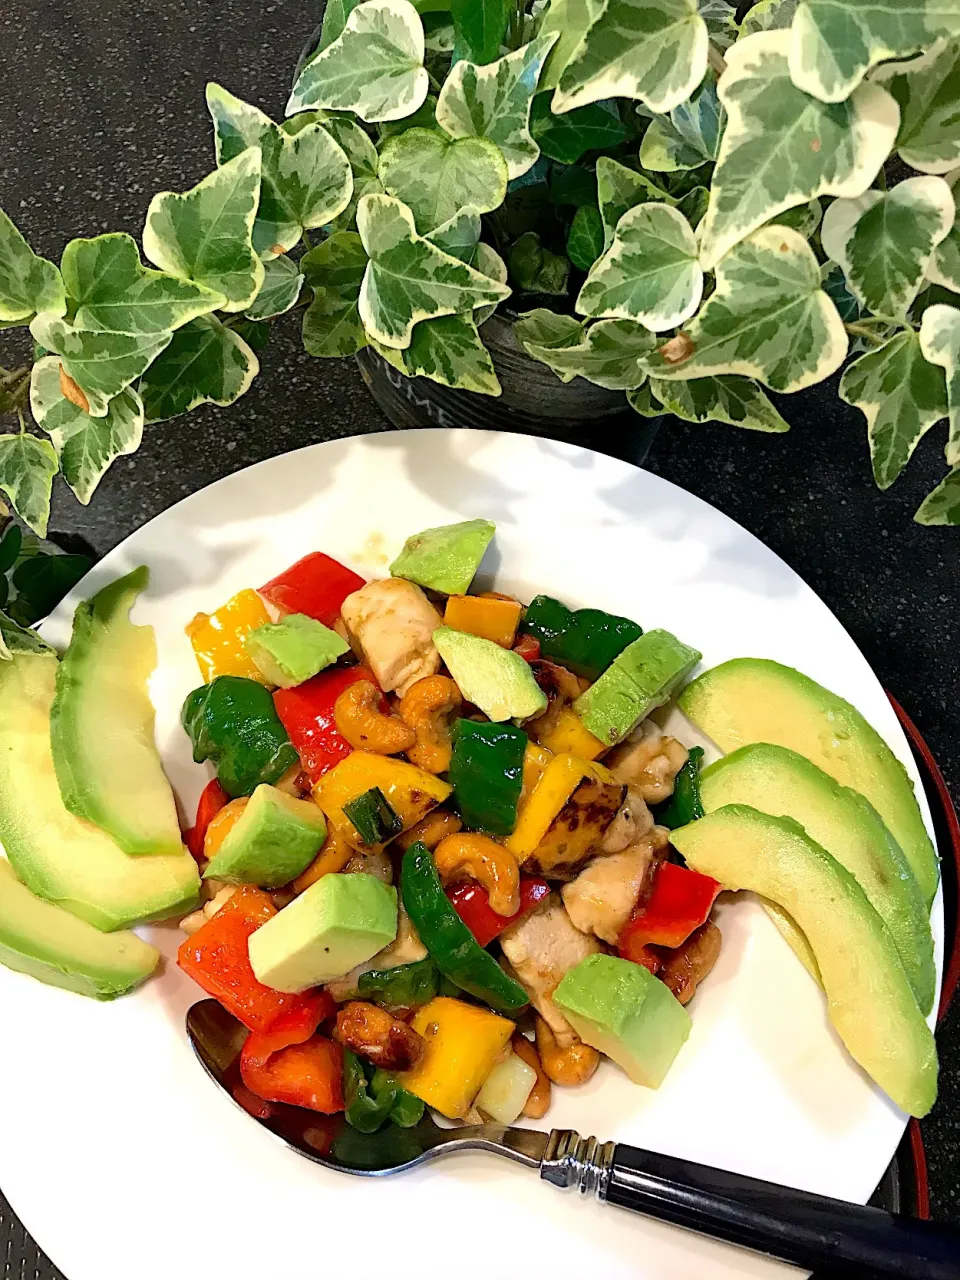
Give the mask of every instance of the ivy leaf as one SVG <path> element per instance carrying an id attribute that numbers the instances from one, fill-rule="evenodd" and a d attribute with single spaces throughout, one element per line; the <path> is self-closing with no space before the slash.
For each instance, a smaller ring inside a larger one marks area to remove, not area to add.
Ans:
<path id="1" fill-rule="evenodd" d="M 960 294 L 960 168 L 947 175 L 945 179 L 950 189 L 957 211 L 951 227 L 946 236 L 936 247 L 927 268 L 927 280 Z"/>
<path id="2" fill-rule="evenodd" d="M 549 177 L 549 199 L 551 204 L 579 206 L 598 203 L 597 175 L 595 171 L 580 165 L 568 166 L 557 163 L 551 165 Z"/>
<path id="3" fill-rule="evenodd" d="M 385 121 L 378 124 L 378 131 L 381 139 L 397 136 L 408 129 L 413 127 L 433 129 L 437 128 L 436 111 L 438 99 L 432 94 L 428 94 L 422 105 L 412 114 L 398 121 Z"/>
<path id="4" fill-rule="evenodd" d="M 322 111 L 310 112 L 311 122 L 320 124 L 339 146 L 347 157 L 356 181 L 373 178 L 378 175 L 378 154 L 373 141 L 363 128 L 348 116 Z M 287 131 L 293 122 L 289 119 L 282 127 Z"/>
<path id="5" fill-rule="evenodd" d="M 704 217 L 709 205 L 709 192 L 704 186 L 697 186 L 678 201 L 676 207 L 694 229 L 696 230 Z"/>
<path id="6" fill-rule="evenodd" d="M 73 329 L 65 320 L 42 313 L 31 322 L 31 333 L 42 348 L 60 356 L 65 371 L 83 391 L 88 401 L 87 413 L 95 417 L 106 416 L 110 401 L 135 381 L 170 343 L 172 332 L 128 334 Z"/>
<path id="7" fill-rule="evenodd" d="M 92 567 L 93 562 L 87 555 L 61 554 L 38 554 L 18 564 L 11 578 L 18 594 L 10 609 L 10 613 L 15 622 L 28 627 L 49 614 Z M 27 643 L 24 639 L 18 647 L 23 651 L 40 652 L 36 647 L 27 651 Z"/>
<path id="8" fill-rule="evenodd" d="M 554 313 L 541 309 L 527 314 L 513 326 L 515 335 L 529 354 L 550 367 L 565 384 L 578 375 L 609 390 L 634 390 L 647 378 L 638 363 L 639 357 L 652 351 L 656 341 L 645 328 L 628 320 L 601 320 L 585 328 L 571 317 L 559 316 L 549 319 Z"/>
<path id="9" fill-rule="evenodd" d="M 778 29 L 790 29 L 800 0 L 759 0 L 746 14 L 741 24 L 740 31 L 741 38 L 763 31 Z"/>
<path id="10" fill-rule="evenodd" d="M 702 297 L 704 276 L 697 259 L 697 245 L 692 229 L 680 213 L 664 204 L 646 203 L 629 210 L 618 222 L 612 244 L 592 269 L 577 299 L 576 309 L 585 315 L 635 320 L 655 333 L 680 325 L 696 311 Z"/>
<path id="11" fill-rule="evenodd" d="M 23 542 L 23 536 L 19 527 L 11 522 L 0 540 L 0 576 L 6 575 L 18 559 Z"/>
<path id="12" fill-rule="evenodd" d="M 646 381 L 637 389 L 626 394 L 628 402 L 635 412 L 646 418 L 656 418 L 664 416 L 665 411 L 663 406 L 652 392 L 650 382 Z"/>
<path id="13" fill-rule="evenodd" d="M 0 613 L 0 660 L 10 660 L 14 653 L 20 652 L 36 654 L 54 654 L 55 650 L 33 631 L 19 625 L 11 618 L 4 613 Z"/>
<path id="14" fill-rule="evenodd" d="M 861 357 L 847 368 L 840 382 L 839 393 L 843 400 L 861 410 L 866 418 L 875 481 L 881 489 L 886 489 L 897 479 L 925 432 L 948 413 L 944 370 L 925 360 L 917 333 L 910 330 L 899 334 L 879 348 Z"/>
<path id="15" fill-rule="evenodd" d="M 583 270 L 589 272 L 596 261 L 604 251 L 604 225 L 599 210 L 596 206 L 585 205 L 577 209 L 572 221 L 566 244 L 567 255 L 573 264 Z"/>
<path id="16" fill-rule="evenodd" d="M 922 354 L 926 360 L 943 368 L 946 376 L 946 389 L 950 428 L 945 453 L 947 463 L 952 467 L 960 466 L 960 310 L 952 306 L 938 304 L 928 308 L 923 314 L 919 337 Z"/>
<path id="17" fill-rule="evenodd" d="M 409 347 L 401 351 L 377 344 L 378 353 L 397 369 L 410 377 L 424 376 L 442 385 L 491 396 L 499 396 L 502 390 L 489 353 L 479 336 L 475 319 L 470 313 L 421 321 L 415 325 Z"/>
<path id="18" fill-rule="evenodd" d="M 789 227 L 799 232 L 804 238 L 809 239 L 820 225 L 822 214 L 822 206 L 819 200 L 815 199 L 804 204 L 798 205 L 775 216 L 767 225 L 775 225 Z"/>
<path id="19" fill-rule="evenodd" d="M 841 318 L 846 324 L 859 320 L 863 312 L 860 304 L 850 291 L 842 268 L 836 262 L 827 262 L 821 268 L 821 286 L 834 303 Z"/>
<path id="20" fill-rule="evenodd" d="M 655 117 L 644 134 L 639 155 L 640 164 L 646 169 L 667 172 L 693 169 L 716 160 L 726 116 L 718 99 L 716 74 L 709 70 L 702 84 L 687 102 L 682 103 L 666 115 Z"/>
<path id="21" fill-rule="evenodd" d="M 143 401 L 146 421 L 150 423 L 176 417 L 206 402 L 223 407 L 231 404 L 247 391 L 260 368 L 256 355 L 239 334 L 212 317 L 201 317 L 176 332 L 170 344 L 142 377 L 138 388 Z"/>
<path id="22" fill-rule="evenodd" d="M 392 196 L 365 196 L 358 207 L 358 227 L 363 246 L 370 259 L 362 283 L 358 311 L 368 336 L 389 347 L 402 348 L 410 345 L 413 326 L 421 320 L 468 311 L 482 304 L 500 302 L 510 291 L 417 235 L 412 211 Z"/>
<path id="23" fill-rule="evenodd" d="M 941 483 L 926 498 L 914 516 L 916 522 L 922 525 L 933 526 L 945 525 L 950 526 L 960 525 L 960 466 L 949 473 Z"/>
<path id="24" fill-rule="evenodd" d="M 360 4 L 363 0 L 327 0 L 324 9 L 321 28 L 321 33 L 317 51 L 324 49 L 334 42 L 341 34 L 352 11 Z"/>
<path id="25" fill-rule="evenodd" d="M 669 341 L 645 364 L 651 377 L 682 380 L 729 373 L 749 376 L 780 392 L 793 392 L 823 380 L 840 367 L 847 353 L 848 343 L 844 327 L 832 301 L 822 289 L 819 264 L 805 240 L 793 230 L 776 226 L 760 229 L 716 264 L 716 288 L 684 335 Z"/>
<path id="26" fill-rule="evenodd" d="M 559 37 L 552 49 L 540 78 L 540 90 L 556 89 L 563 71 L 594 21 L 601 13 L 604 0 L 550 0 L 541 16 L 537 34 L 542 36 L 555 35 Z"/>
<path id="27" fill-rule="evenodd" d="M 531 119 L 532 136 L 544 154 L 555 161 L 571 165 L 587 151 L 616 147 L 626 139 L 627 132 L 621 121 L 616 105 L 611 102 L 596 102 L 562 115 L 555 115 L 551 108 L 548 94 L 539 94 L 534 98 Z"/>
<path id="28" fill-rule="evenodd" d="M 952 226 L 956 211 L 950 189 L 941 177 L 925 176 L 905 180 L 887 192 L 870 190 L 855 200 L 835 200 L 825 215 L 820 237 L 825 254 L 841 265 L 852 292 L 865 307 L 878 316 L 901 320 L 919 291 L 936 245 L 945 238 Z"/>
<path id="29" fill-rule="evenodd" d="M 605 233 L 605 248 L 612 243 L 617 224 L 625 213 L 639 204 L 654 200 L 674 207 L 679 202 L 643 175 L 635 172 L 610 157 L 600 156 L 597 162 L 597 196 Z"/>
<path id="30" fill-rule="evenodd" d="M 584 324 L 573 316 L 544 308 L 536 308 L 521 315 L 512 327 L 514 335 L 528 353 L 553 367 L 546 355 L 560 349 L 575 346 L 582 342 L 584 333 Z M 562 375 L 563 381 L 570 381 L 575 374 Z"/>
<path id="31" fill-rule="evenodd" d="M 310 251 L 300 260 L 300 267 L 308 283 L 315 291 L 315 296 L 304 316 L 302 336 L 305 348 L 309 354 L 323 358 L 353 355 L 367 345 L 367 338 L 359 314 L 359 296 L 368 260 L 359 235 L 354 232 L 338 232 Z"/>
<path id="32" fill-rule="evenodd" d="M 797 89 L 790 79 L 787 56 L 791 45 L 790 31 L 776 30 L 754 35 L 733 45 L 727 55 L 727 68 L 717 88 L 728 117 L 714 173 L 710 206 L 702 227 L 701 256 L 705 268 L 712 268 L 731 247 L 782 211 L 821 195 L 856 197 L 869 187 L 893 146 L 900 113 L 893 98 L 877 85 L 863 84 L 841 105 L 828 106 Z"/>
<path id="33" fill-rule="evenodd" d="M 507 265 L 496 251 L 486 244 L 481 242 L 477 245 L 475 257 L 472 264 L 479 273 L 501 285 L 507 286 L 508 274 Z M 474 319 L 478 327 L 483 325 L 497 309 L 497 304 L 489 303 L 474 309 L 473 313 Z"/>
<path id="34" fill-rule="evenodd" d="M 30 391 L 31 412 L 38 425 L 50 436 L 65 479 L 81 503 L 87 505 L 106 471 L 117 457 L 135 452 L 142 440 L 144 411 L 139 395 L 129 388 L 110 401 L 105 416 L 92 417 L 63 396 L 60 361 L 55 357 L 45 357 L 33 366 Z"/>
<path id="35" fill-rule="evenodd" d="M 461 211 L 429 233 L 426 238 L 443 251 L 470 265 L 474 265 L 474 260 L 481 232 L 481 220 L 479 214 L 471 206 Z"/>
<path id="36" fill-rule="evenodd" d="M 252 234 L 260 196 L 261 151 L 251 146 L 184 194 L 158 193 L 149 204 L 143 232 L 144 255 L 162 270 L 181 279 L 201 284 L 223 297 L 222 310 L 239 312 L 252 303 L 263 281 L 264 267 L 253 248 Z"/>
<path id="37" fill-rule="evenodd" d="M 273 257 L 294 247 L 304 230 L 328 224 L 348 206 L 354 184 L 349 159 L 324 126 L 310 123 L 291 136 L 255 107 L 233 96 L 219 85 L 210 82 L 206 91 L 207 106 L 214 123 L 217 161 L 222 167 L 250 147 L 261 148 L 261 184 L 260 201 L 253 233 L 253 245 L 260 257 Z"/>
<path id="38" fill-rule="evenodd" d="M 710 39 L 719 51 L 724 51 L 736 40 L 738 33 L 736 18 L 736 6 L 730 4 L 725 0 L 698 0 L 698 8 L 700 16 L 706 23 Z"/>
<path id="39" fill-rule="evenodd" d="M 504 39 L 509 19 L 516 0 L 449 0 L 449 6 L 453 19 L 456 35 L 456 48 L 460 55 L 480 64 L 490 63 L 497 59 Z"/>
<path id="40" fill-rule="evenodd" d="M 424 34 L 420 18 L 410 0 L 369 0 L 351 11 L 340 35 L 306 64 L 296 82 L 287 106 L 288 116 L 303 109 L 318 108 L 352 111 L 366 121 L 399 120 L 419 109 L 429 89 L 429 78 L 424 66 Z"/>
<path id="41" fill-rule="evenodd" d="M 266 320 L 289 311 L 298 301 L 303 283 L 303 277 L 297 264 L 287 256 L 279 256 L 266 262 L 264 281 L 254 301 L 244 312 L 249 320 Z"/>
<path id="42" fill-rule="evenodd" d="M 639 99 L 652 111 L 665 113 L 689 98 L 706 72 L 709 40 L 706 23 L 698 14 L 697 0 L 608 0 L 566 65 L 553 99 L 554 110 L 561 113 L 602 99 L 620 97 Z"/>
<path id="43" fill-rule="evenodd" d="M 782 433 L 790 430 L 788 425 L 759 386 L 750 378 L 727 375 L 681 381 L 651 379 L 650 390 L 661 403 L 663 410 L 689 422 L 700 423 L 717 421 L 746 429 L 770 433 Z"/>
<path id="44" fill-rule="evenodd" d="M 939 37 L 960 35 L 960 8 L 948 0 L 823 0 L 801 0 L 791 27 L 790 68 L 792 79 L 798 88 L 824 102 L 833 103 L 844 101 L 854 91 L 869 68 L 886 59 L 907 55 L 925 48 Z"/>
<path id="45" fill-rule="evenodd" d="M 448 221 L 467 206 L 480 213 L 496 209 L 506 197 L 507 167 L 499 148 L 487 139 L 476 137 L 449 139 L 437 132 L 419 129 L 412 129 L 386 142 L 380 158 L 380 178 L 387 194 L 400 200 L 412 210 L 418 232 L 425 234 Z"/>
<path id="46" fill-rule="evenodd" d="M 882 79 L 900 106 L 901 120 L 896 146 L 903 160 L 914 169 L 930 174 L 944 174 L 960 162 L 960 42 L 945 42 L 941 48 L 932 50 L 930 57 L 917 60 L 916 68 L 907 63 L 902 73 L 887 80 L 882 67 L 877 78 Z"/>
<path id="47" fill-rule="evenodd" d="M 21 519 L 41 537 L 46 535 L 49 514 L 52 483 L 58 469 L 57 457 L 53 447 L 49 442 L 26 433 L 0 436 L 0 488 L 9 498 Z"/>
<path id="48" fill-rule="evenodd" d="M 142 266 L 136 242 L 126 233 L 110 233 L 89 239 L 76 239 L 68 243 L 62 255 L 61 270 L 68 295 L 76 308 L 73 323 L 75 329 L 127 335 L 156 335 L 170 332 L 190 320 L 222 306 L 226 300 L 223 294 L 196 283 Z"/>
<path id="49" fill-rule="evenodd" d="M 64 287 L 59 270 L 54 264 L 35 254 L 10 218 L 0 209 L 0 323 L 9 324 L 27 323 L 37 312 L 47 312 L 60 317 L 67 312 Z"/>
<path id="50" fill-rule="evenodd" d="M 509 254 L 509 275 L 522 292 L 560 296 L 566 293 L 570 264 L 566 257 L 554 253 L 543 245 L 538 234 L 532 231 L 523 233 L 516 241 Z"/>
<path id="51" fill-rule="evenodd" d="M 540 36 L 516 51 L 485 66 L 461 60 L 452 69 L 440 93 L 436 110 L 437 124 L 453 138 L 479 137 L 486 138 L 498 146 L 507 164 L 508 178 L 513 179 L 527 172 L 537 160 L 540 150 L 529 130 L 530 111 L 540 71 L 556 36 Z"/>

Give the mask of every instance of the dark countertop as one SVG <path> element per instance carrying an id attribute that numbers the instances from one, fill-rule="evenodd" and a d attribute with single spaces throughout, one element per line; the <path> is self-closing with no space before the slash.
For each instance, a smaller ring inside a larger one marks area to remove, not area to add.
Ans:
<path id="1" fill-rule="evenodd" d="M 117 229 L 139 236 L 148 200 L 158 190 L 184 190 L 214 165 L 211 131 L 202 93 L 209 78 L 279 117 L 299 50 L 316 23 L 319 5 L 287 0 L 6 0 L 0 13 L 0 201 L 36 250 L 56 259 L 68 239 Z M 944 472 L 942 426 L 929 434 L 906 473 L 885 496 L 872 484 L 862 417 L 838 401 L 831 386 L 779 402 L 793 429 L 786 438 L 756 435 L 721 426 L 670 425 L 660 431 L 646 465 L 725 511 L 776 550 L 826 600 L 927 738 L 955 796 L 960 796 L 958 596 L 960 533 L 914 525 L 911 514 Z M 147 520 L 188 493 L 249 464 L 311 442 L 386 429 L 389 425 L 371 400 L 352 362 L 313 361 L 301 348 L 295 320 L 286 319 L 261 357 L 263 372 L 246 397 L 230 410 L 204 409 L 149 430 L 139 454 L 116 464 L 86 509 L 63 487 L 57 488 L 50 529 L 82 536 L 101 555 Z M 927 1149 L 934 1216 L 960 1221 L 960 1188 L 954 1175 L 960 1155 L 960 1009 L 955 1008 L 941 1031 L 941 1100 L 922 1128 Z M 54 1275 L 0 1198 L 0 1255 L 4 1279 Z M 0 364 L 13 364 L 18 331 L 0 333 Z M 607 451 L 630 457 L 629 441 L 607 443 Z"/>

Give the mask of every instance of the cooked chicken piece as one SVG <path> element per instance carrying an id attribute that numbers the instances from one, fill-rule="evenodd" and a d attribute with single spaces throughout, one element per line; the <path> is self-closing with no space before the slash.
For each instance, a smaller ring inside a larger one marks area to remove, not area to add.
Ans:
<path id="1" fill-rule="evenodd" d="M 355 852 L 344 868 L 344 873 L 363 873 L 372 875 L 387 884 L 393 884 L 393 866 L 389 855 L 380 850 L 372 852 Z"/>
<path id="2" fill-rule="evenodd" d="M 373 672 L 383 691 L 395 691 L 401 696 L 419 679 L 436 673 L 440 666 L 440 658 L 433 640 L 433 632 L 443 624 L 440 617 L 419 586 L 402 579 L 392 578 L 370 582 L 344 600 L 341 612 L 353 648 Z"/>
<path id="3" fill-rule="evenodd" d="M 648 835 L 654 825 L 653 817 L 642 795 L 636 788 L 628 786 L 626 796 L 620 809 L 607 829 L 600 847 L 601 852 L 608 854 L 618 853 L 634 845 Z"/>
<path id="4" fill-rule="evenodd" d="M 647 874 L 654 858 L 653 842 L 648 838 L 616 854 L 599 857 L 590 862 L 577 878 L 561 888 L 563 903 L 574 926 L 583 933 L 592 934 L 615 946 L 641 894 Z"/>
<path id="5" fill-rule="evenodd" d="M 605 758 L 604 762 L 617 780 L 634 786 L 648 804 L 661 802 L 672 795 L 676 775 L 688 759 L 687 749 L 675 739 L 663 734 L 659 726 L 652 720 L 645 720 L 631 735 Z"/>
<path id="6" fill-rule="evenodd" d="M 424 959 L 428 954 L 401 901 L 399 908 L 398 931 L 395 940 L 369 960 L 357 966 L 347 974 L 326 984 L 326 988 L 336 1001 L 341 1002 L 356 998 L 358 991 L 357 985 L 360 975 L 367 971 L 392 968 Z"/>
<path id="7" fill-rule="evenodd" d="M 566 973 L 588 956 L 603 949 L 596 939 L 581 932 L 573 924 L 557 894 L 553 892 L 538 908 L 507 929 L 499 938 L 503 952 L 536 1009 L 551 1028 L 561 1048 L 568 1047 L 577 1040 L 576 1033 L 550 997 Z"/>

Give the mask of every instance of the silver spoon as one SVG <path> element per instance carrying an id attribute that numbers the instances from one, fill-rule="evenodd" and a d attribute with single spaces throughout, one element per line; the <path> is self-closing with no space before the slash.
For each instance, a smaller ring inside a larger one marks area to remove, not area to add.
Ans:
<path id="1" fill-rule="evenodd" d="M 348 1126 L 342 1116 L 327 1117 L 295 1107 L 272 1105 L 270 1117 L 257 1122 L 304 1156 L 331 1170 L 361 1176 L 381 1176 L 401 1172 L 442 1156 L 474 1149 L 494 1153 L 536 1170 L 550 1184 L 598 1196 L 599 1200 L 760 1252 L 807 1269 L 833 1267 L 847 1280 L 880 1276 L 914 1280 L 957 1280 L 960 1275 L 960 1231 L 945 1225 L 921 1221 L 808 1193 L 618 1143 L 602 1143 L 569 1130 L 538 1131 L 489 1123 L 471 1127 L 441 1128 L 427 1114 L 414 1129 L 390 1127 L 366 1136 Z M 193 1048 L 210 1077 L 232 1097 L 232 1085 L 240 1082 L 236 1061 L 247 1031 L 213 999 L 199 1002 L 188 1011 L 185 1024 Z"/>

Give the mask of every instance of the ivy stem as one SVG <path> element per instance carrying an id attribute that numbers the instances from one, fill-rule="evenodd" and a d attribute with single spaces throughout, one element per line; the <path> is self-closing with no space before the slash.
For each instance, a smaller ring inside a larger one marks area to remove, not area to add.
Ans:
<path id="1" fill-rule="evenodd" d="M 428 68 L 424 68 L 427 70 L 428 80 L 430 87 L 438 96 L 442 88 L 442 87 L 439 81 Z"/>
<path id="2" fill-rule="evenodd" d="M 722 75 L 727 68 L 726 62 L 721 52 L 711 42 L 708 47 L 708 65 L 717 73 L 718 77 Z"/>
<path id="3" fill-rule="evenodd" d="M 854 322 L 846 323 L 844 327 L 849 334 L 863 338 L 875 346 L 881 346 L 885 344 L 887 339 L 879 336 L 868 327 L 870 321 Z"/>
<path id="4" fill-rule="evenodd" d="M 313 243 L 305 229 L 303 229 L 301 239 L 305 247 L 308 251 L 314 248 Z"/>
<path id="5" fill-rule="evenodd" d="M 19 368 L 4 373 L 0 380 L 0 387 L 5 389 L 12 386 L 21 380 L 24 375 L 30 372 L 30 366 L 20 366 Z"/>

